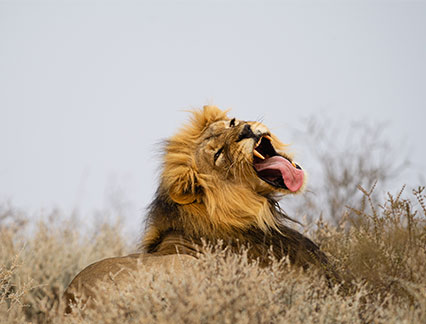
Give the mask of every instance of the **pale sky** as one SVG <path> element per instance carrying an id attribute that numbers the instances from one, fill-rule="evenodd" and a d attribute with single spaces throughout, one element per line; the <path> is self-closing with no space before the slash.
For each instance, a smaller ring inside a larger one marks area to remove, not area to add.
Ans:
<path id="1" fill-rule="evenodd" d="M 111 198 L 124 199 L 126 207 L 126 226 L 138 230 L 144 209 L 152 198 L 159 164 L 156 143 L 171 135 L 188 117 L 184 110 L 212 103 L 224 108 L 232 108 L 231 115 L 250 121 L 263 116 L 265 122 L 284 142 L 288 137 L 297 151 L 304 151 L 288 131 L 293 124 L 312 114 L 326 114 L 337 119 L 388 122 L 390 141 L 408 143 L 413 180 L 426 172 L 425 130 L 426 124 L 426 1 L 237 1 L 233 0 L 141 1 L 78 1 L 0 0 L 0 201 L 10 200 L 17 206 L 32 211 L 54 207 L 69 211 L 75 209 L 82 215 L 90 215 L 91 211 L 109 206 Z M 298 160 L 303 163 L 303 153 Z"/>

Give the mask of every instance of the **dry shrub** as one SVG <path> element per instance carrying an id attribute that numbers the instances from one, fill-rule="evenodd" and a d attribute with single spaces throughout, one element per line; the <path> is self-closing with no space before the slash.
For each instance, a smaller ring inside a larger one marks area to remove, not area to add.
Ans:
<path id="1" fill-rule="evenodd" d="M 354 279 L 366 282 L 371 293 L 378 298 L 385 296 L 390 296 L 399 300 L 403 300 L 409 304 L 415 303 L 416 298 L 425 294 L 426 280 L 424 273 L 426 266 L 426 211 L 424 204 L 424 186 L 413 191 L 414 199 L 402 198 L 404 188 L 396 195 L 388 194 L 387 199 L 383 205 L 376 205 L 372 199 L 373 187 L 368 191 L 360 186 L 360 190 L 363 194 L 361 209 L 350 208 L 350 212 L 356 216 L 347 215 L 348 226 L 342 221 L 339 226 L 331 226 L 321 220 L 317 223 L 318 228 L 314 233 L 314 239 L 321 244 L 322 249 L 332 255 L 342 272 L 347 273 Z"/>
<path id="2" fill-rule="evenodd" d="M 124 241 L 116 224 L 104 224 L 86 235 L 81 234 L 80 227 L 76 221 L 67 221 L 65 216 L 57 211 L 52 212 L 32 228 L 28 226 L 27 215 L 5 203 L 0 209 L 0 319 L 6 318 L 6 323 L 22 323 L 26 320 L 39 323 L 46 322 L 52 315 L 56 314 L 63 291 L 75 275 L 83 268 L 94 261 L 113 255 L 122 255 L 128 252 Z"/>
<path id="3" fill-rule="evenodd" d="M 366 188 L 370 188 L 377 183 L 377 187 L 370 197 L 375 200 L 379 199 L 388 188 L 393 188 L 397 179 L 403 175 L 410 163 L 406 155 L 406 149 L 400 144 L 392 142 L 385 136 L 387 131 L 385 124 L 378 124 L 363 120 L 350 122 L 346 120 L 329 117 L 312 116 L 304 120 L 299 128 L 293 130 L 293 135 L 297 140 L 298 146 L 305 148 L 303 165 L 309 174 L 308 189 L 306 193 L 297 197 L 289 197 L 284 206 L 299 218 L 304 218 L 306 224 L 316 221 L 320 216 L 330 222 L 338 225 L 346 213 L 348 206 L 362 208 L 361 204 L 363 195 L 357 188 L 361 185 Z"/>
<path id="4" fill-rule="evenodd" d="M 162 323 L 340 323 L 418 323 L 425 314 L 425 302 L 418 296 L 414 303 L 404 303 L 390 295 L 377 298 L 362 280 L 354 283 L 354 292 L 346 297 L 338 293 L 338 287 L 331 289 L 326 282 L 315 273 L 302 273 L 288 266 L 285 260 L 274 262 L 271 268 L 260 268 L 257 263 L 248 261 L 245 251 L 238 255 L 223 251 L 217 252 L 209 252 L 202 256 L 196 266 L 188 269 L 184 276 L 169 275 L 156 272 L 137 273 L 126 290 L 105 293 L 100 286 L 100 299 L 96 310 L 86 310 L 84 316 L 76 310 L 76 314 L 70 318 L 71 322 L 78 323 L 82 320 L 93 322 L 100 321 L 99 315 L 103 313 L 102 322 L 107 323 L 125 322 Z"/>
<path id="5" fill-rule="evenodd" d="M 28 234 L 23 217 L 4 207 L 9 214 L 8 221 L 0 222 L 0 283 L 0 317 L 3 323 L 21 323 L 28 321 L 35 323 L 134 323 L 200 323 L 362 323 L 421 323 L 426 317 L 426 268 L 425 191 L 422 187 L 406 198 L 402 191 L 395 195 L 388 195 L 386 203 L 379 206 L 371 198 L 373 192 L 360 188 L 364 198 L 360 208 L 350 210 L 358 217 L 347 217 L 350 224 L 330 225 L 322 220 L 311 234 L 333 260 L 340 271 L 352 280 L 352 291 L 344 296 L 336 286 L 332 288 L 315 272 L 304 273 L 290 267 L 285 260 L 275 260 L 270 268 L 260 268 L 256 262 L 250 262 L 245 251 L 237 255 L 223 249 L 209 250 L 194 267 L 188 268 L 184 276 L 149 271 L 136 274 L 126 290 L 101 292 L 97 310 L 80 311 L 83 306 L 75 308 L 72 316 L 63 315 L 64 306 L 59 299 L 66 286 L 75 274 L 91 262 L 104 257 L 126 254 L 126 241 L 112 225 L 105 224 L 86 235 L 80 234 L 77 224 L 61 220 L 64 216 L 53 214 L 54 221 L 39 223 L 34 232 Z"/>

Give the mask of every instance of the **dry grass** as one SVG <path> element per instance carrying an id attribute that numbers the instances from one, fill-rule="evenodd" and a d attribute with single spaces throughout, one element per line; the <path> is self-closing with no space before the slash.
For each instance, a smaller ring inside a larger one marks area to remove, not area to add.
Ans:
<path id="1" fill-rule="evenodd" d="M 424 323 L 426 316 L 426 197 L 423 187 L 411 194 L 401 193 L 388 196 L 386 202 L 380 206 L 372 198 L 372 192 L 361 188 L 363 195 L 362 208 L 352 209 L 346 215 L 347 221 L 334 226 L 320 220 L 310 235 L 334 261 L 339 269 L 353 284 L 353 291 L 347 295 L 340 294 L 337 287 L 331 288 L 315 273 L 302 273 L 288 266 L 285 260 L 276 261 L 271 268 L 263 269 L 248 261 L 244 252 L 236 256 L 226 251 L 205 253 L 195 268 L 188 269 L 185 276 L 171 276 L 159 273 L 136 273 L 133 283 L 127 290 L 104 294 L 96 311 L 86 311 L 84 319 L 77 308 L 73 316 L 62 316 L 64 307 L 60 299 L 65 288 L 75 274 L 91 262 L 109 256 L 131 253 L 125 239 L 116 228 L 118 224 L 102 224 L 91 233 L 81 234 L 76 223 L 64 221 L 64 215 L 53 213 L 48 221 L 37 224 L 34 230 L 29 232 L 25 214 L 5 205 L 0 210 L 0 323 L 79 323 L 84 322 L 107 323 L 171 323 L 338 323 Z"/>

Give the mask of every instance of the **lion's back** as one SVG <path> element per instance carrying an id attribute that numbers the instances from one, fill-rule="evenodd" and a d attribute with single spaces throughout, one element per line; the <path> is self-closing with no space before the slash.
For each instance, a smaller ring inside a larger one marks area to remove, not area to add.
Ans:
<path id="1" fill-rule="evenodd" d="M 115 290 L 125 289 L 135 278 L 139 272 L 160 272 L 164 274 L 169 274 L 173 276 L 180 275 L 185 275 L 185 270 L 193 264 L 197 259 L 189 255 L 174 254 L 172 255 L 160 255 L 139 253 L 121 257 L 114 257 L 101 260 L 89 265 L 76 276 L 69 285 L 64 294 L 64 298 L 67 305 L 66 313 L 70 313 L 71 309 L 70 304 L 77 304 L 77 299 L 81 299 L 83 303 L 89 302 L 89 308 L 92 303 L 91 300 L 95 299 L 96 291 L 101 285 L 109 291 L 111 287 Z"/>

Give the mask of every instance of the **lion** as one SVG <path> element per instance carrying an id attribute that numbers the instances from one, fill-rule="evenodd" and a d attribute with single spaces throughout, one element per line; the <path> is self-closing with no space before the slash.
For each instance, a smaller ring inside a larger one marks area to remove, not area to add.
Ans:
<path id="1" fill-rule="evenodd" d="M 306 186 L 306 173 L 287 151 L 287 147 L 261 122 L 240 120 L 228 117 L 228 112 L 213 106 L 205 106 L 200 110 L 192 111 L 192 120 L 165 143 L 162 170 L 156 195 L 148 208 L 144 235 L 140 245 L 140 253 L 122 257 L 105 259 L 89 266 L 76 276 L 67 289 L 64 295 L 68 304 L 75 302 L 76 297 L 85 296 L 85 300 L 96 299 L 93 288 L 99 283 L 107 283 L 113 276 L 115 285 L 126 282 L 130 274 L 138 269 L 154 267 L 159 270 L 172 273 L 183 272 L 196 260 L 198 254 L 202 252 L 203 242 L 214 244 L 220 243 L 238 253 L 242 247 L 247 247 L 249 257 L 265 267 L 270 261 L 272 256 L 277 259 L 288 258 L 292 264 L 306 269 L 311 266 L 321 270 L 329 279 L 338 280 L 338 276 L 333 269 L 325 254 L 311 240 L 285 224 L 290 219 L 280 208 L 277 200 L 284 195 L 301 193 Z"/>

